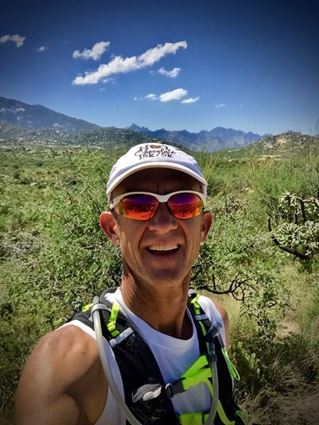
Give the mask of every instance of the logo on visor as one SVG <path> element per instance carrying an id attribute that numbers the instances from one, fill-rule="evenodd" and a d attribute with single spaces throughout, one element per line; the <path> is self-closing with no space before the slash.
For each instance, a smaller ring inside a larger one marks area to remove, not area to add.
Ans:
<path id="1" fill-rule="evenodd" d="M 176 153 L 176 151 L 167 146 L 158 144 L 146 144 L 148 145 L 141 146 L 135 154 L 140 160 L 142 159 L 155 157 L 172 158 Z"/>

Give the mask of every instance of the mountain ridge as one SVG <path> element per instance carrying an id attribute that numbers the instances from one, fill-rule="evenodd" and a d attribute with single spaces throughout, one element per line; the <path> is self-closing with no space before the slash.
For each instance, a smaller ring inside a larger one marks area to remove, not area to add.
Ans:
<path id="1" fill-rule="evenodd" d="M 125 136 L 130 140 L 144 142 L 148 140 L 166 142 L 181 146 L 194 151 L 202 151 L 211 152 L 231 148 L 240 148 L 254 143 L 265 137 L 251 131 L 247 132 L 219 126 L 208 131 L 203 129 L 197 133 L 183 129 L 171 131 L 163 128 L 153 131 L 134 123 L 125 128 L 102 127 L 84 120 L 71 117 L 52 110 L 42 105 L 31 105 L 17 100 L 0 97 L 0 137 L 3 141 L 8 138 L 13 141 L 48 140 L 57 143 L 75 142 L 80 140 L 80 144 L 85 143 L 91 144 L 97 142 L 99 145 L 98 134 L 102 140 L 107 140 L 110 147 L 110 138 L 115 137 L 119 140 L 125 140 Z M 90 138 L 90 132 L 94 133 Z M 136 133 L 135 137 L 132 133 Z"/>
<path id="2" fill-rule="evenodd" d="M 100 127 L 99 126 L 84 120 L 68 116 L 39 104 L 31 105 L 15 99 L 11 99 L 0 97 L 0 121 L 10 124 L 16 127 L 32 130 L 49 129 L 57 129 L 61 128 L 65 131 L 76 132 L 81 131 L 92 130 Z"/>
<path id="3" fill-rule="evenodd" d="M 136 131 L 148 136 L 167 140 L 172 143 L 177 144 L 181 144 L 189 149 L 197 151 L 205 149 L 210 152 L 226 148 L 239 148 L 256 142 L 269 135 L 261 135 L 251 132 L 245 132 L 241 130 L 237 130 L 230 128 L 216 127 L 209 131 L 203 130 L 197 133 L 184 130 L 174 130 L 170 131 L 165 129 L 150 130 L 146 127 L 141 127 L 134 123 L 127 127 L 130 130 Z"/>

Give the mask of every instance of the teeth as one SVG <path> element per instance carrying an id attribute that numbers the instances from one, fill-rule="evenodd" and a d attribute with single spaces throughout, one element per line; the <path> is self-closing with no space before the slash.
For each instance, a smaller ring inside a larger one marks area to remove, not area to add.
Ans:
<path id="1" fill-rule="evenodd" d="M 166 247 L 160 246 L 155 246 L 157 245 L 153 246 L 152 246 L 148 248 L 152 251 L 169 251 L 174 250 L 178 248 L 178 245 L 164 246 Z"/>

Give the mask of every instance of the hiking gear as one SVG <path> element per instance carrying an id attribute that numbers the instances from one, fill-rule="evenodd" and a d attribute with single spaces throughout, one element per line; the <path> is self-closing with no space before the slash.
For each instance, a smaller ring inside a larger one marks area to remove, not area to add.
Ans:
<path id="1" fill-rule="evenodd" d="M 106 191 L 109 202 L 112 191 L 126 178 L 132 174 L 139 171 L 151 168 L 161 168 L 177 170 L 187 174 L 191 176 L 201 184 L 204 196 L 206 197 L 207 187 L 207 181 L 206 181 L 199 165 L 194 158 L 177 148 L 166 144 L 152 143 L 144 143 L 133 147 L 115 163 L 111 171 L 107 184 Z"/>
<path id="2" fill-rule="evenodd" d="M 110 345 L 104 343 L 103 339 L 102 326 L 101 320 L 99 312 L 107 309 L 105 305 L 99 302 L 99 297 L 94 297 L 93 301 L 93 305 L 91 311 L 93 317 L 97 343 L 101 361 L 106 378 L 111 391 L 116 401 L 123 412 L 126 418 L 131 425 L 143 425 L 136 418 L 127 406 L 123 400 L 118 388 L 113 378 L 112 369 L 110 359 L 113 355 L 112 349 Z M 107 325 L 115 323 L 111 321 Z"/>
<path id="3" fill-rule="evenodd" d="M 141 221 L 149 220 L 155 215 L 160 203 L 166 203 L 173 216 L 177 219 L 187 219 L 195 217 L 201 214 L 204 204 L 205 199 L 203 194 L 197 191 L 181 190 L 162 195 L 149 192 L 131 192 L 122 194 L 114 198 L 110 203 L 110 208 L 117 207 L 117 211 L 122 215 L 128 218 Z"/>
<path id="4" fill-rule="evenodd" d="M 232 375 L 238 379 L 238 374 L 231 362 L 224 357 L 225 349 L 223 341 L 220 335 L 218 326 L 212 324 L 198 302 L 199 295 L 191 291 L 189 295 L 188 308 L 194 322 L 199 342 L 200 356 L 176 381 L 165 384 L 153 353 L 123 313 L 105 298 L 105 292 L 99 299 L 95 298 L 95 304 L 85 307 L 86 313 L 78 313 L 74 318 L 93 328 L 92 315 L 94 319 L 94 325 L 100 350 L 102 354 L 101 358 L 107 377 L 111 392 L 131 425 L 149 424 L 164 425 L 170 424 L 195 425 L 205 424 L 226 425 L 244 425 L 233 397 L 233 388 Z M 212 399 L 210 411 L 178 414 L 175 413 L 171 397 L 187 390 L 199 383 L 205 383 L 209 389 Z M 118 388 L 113 379 L 110 366 L 114 356 L 118 364 L 124 387 L 125 403 Z M 217 396 L 218 381 L 222 382 Z M 99 315 L 101 320 L 101 325 L 97 324 Z M 108 345 L 103 340 L 102 335 L 107 339 Z"/>

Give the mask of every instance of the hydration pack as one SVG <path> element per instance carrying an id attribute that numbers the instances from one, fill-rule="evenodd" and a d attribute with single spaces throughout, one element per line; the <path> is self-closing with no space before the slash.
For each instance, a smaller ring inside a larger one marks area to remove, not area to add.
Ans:
<path id="1" fill-rule="evenodd" d="M 192 290 L 189 291 L 188 302 L 188 308 L 195 324 L 199 343 L 200 357 L 175 382 L 165 383 L 158 365 L 150 348 L 136 330 L 134 326 L 121 311 L 117 303 L 112 303 L 104 296 L 109 292 L 114 292 L 117 288 L 104 291 L 100 298 L 100 303 L 106 304 L 106 310 L 100 311 L 103 336 L 111 346 L 120 371 L 124 389 L 125 403 L 138 420 L 144 425 L 200 425 L 205 424 L 209 412 L 199 412 L 176 414 L 171 399 L 175 395 L 203 382 L 207 385 L 211 395 L 213 390 L 211 369 L 209 365 L 209 355 L 212 355 L 208 345 L 213 346 L 213 354 L 217 363 L 219 387 L 219 397 L 214 425 L 244 425 L 241 413 L 234 399 L 233 388 L 233 380 L 239 380 L 239 374 L 229 358 L 223 341 L 217 326 L 211 322 L 198 302 L 199 295 Z M 72 320 L 78 320 L 94 329 L 91 311 L 92 303 L 83 308 L 81 312 L 75 314 Z"/>

